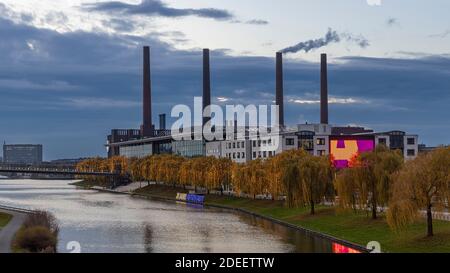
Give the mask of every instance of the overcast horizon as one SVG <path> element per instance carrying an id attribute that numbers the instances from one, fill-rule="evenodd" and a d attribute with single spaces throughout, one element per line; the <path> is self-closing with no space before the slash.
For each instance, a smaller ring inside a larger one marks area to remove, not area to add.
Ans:
<path id="1" fill-rule="evenodd" d="M 449 143 L 450 127 L 448 106 L 450 102 L 450 19 L 446 13 L 450 8 L 450 1 L 400 0 L 354 0 L 342 1 L 322 0 L 310 1 L 288 0 L 275 1 L 263 0 L 142 0 L 95 1 L 91 0 L 39 0 L 0 0 L 0 140 L 10 144 L 19 143 L 44 144 L 44 160 L 106 155 L 106 137 L 113 128 L 139 128 L 141 123 L 142 67 L 142 45 L 151 46 L 153 121 L 158 126 L 158 113 L 170 113 L 172 106 L 180 103 L 193 105 L 193 97 L 202 95 L 202 48 L 211 48 L 211 74 L 213 104 L 272 104 L 275 98 L 275 52 L 284 51 L 285 91 L 285 121 L 290 126 L 306 122 L 315 123 L 319 122 L 320 53 L 328 53 L 329 64 L 330 123 L 337 126 L 358 125 L 378 131 L 400 130 L 419 135 L 419 141 L 430 146 Z"/>

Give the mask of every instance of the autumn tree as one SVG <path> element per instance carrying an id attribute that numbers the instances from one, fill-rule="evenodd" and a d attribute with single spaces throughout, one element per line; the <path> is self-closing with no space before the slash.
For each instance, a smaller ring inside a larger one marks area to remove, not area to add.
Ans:
<path id="1" fill-rule="evenodd" d="M 407 162 L 403 169 L 399 173 L 396 177 L 392 192 L 392 197 L 387 215 L 388 224 L 394 229 L 400 229 L 404 228 L 415 220 L 421 210 L 426 210 L 427 226 L 427 236 L 433 236 L 433 209 L 439 210 L 443 208 L 448 208 L 450 197 L 450 148 L 441 148 L 437 150 L 419 157 L 412 161 Z"/>
<path id="2" fill-rule="evenodd" d="M 345 177 L 350 185 L 344 185 L 345 181 L 342 181 L 342 175 L 336 183 L 340 204 L 344 207 L 355 206 L 354 202 L 356 201 L 356 206 L 362 209 L 366 209 L 369 203 L 371 210 L 372 218 L 376 219 L 379 206 L 385 206 L 388 204 L 390 189 L 394 173 L 398 171 L 402 166 L 404 161 L 403 157 L 399 151 L 392 151 L 383 145 L 379 145 L 374 151 L 370 152 L 362 153 L 352 160 L 350 169 L 345 173 Z"/>
<path id="3" fill-rule="evenodd" d="M 290 162 L 286 167 L 284 173 L 282 177 L 282 182 L 284 187 L 286 191 L 286 203 L 288 208 L 293 208 L 298 206 L 298 196 L 304 194 L 301 192 L 302 188 L 299 182 L 299 169 L 298 165 L 294 162 Z"/>
<path id="4" fill-rule="evenodd" d="M 332 174 L 331 163 L 327 157 L 316 157 L 311 155 L 307 155 L 301 159 L 298 166 L 299 172 L 300 187 L 299 202 L 305 205 L 309 205 L 311 215 L 315 215 L 315 204 L 321 203 L 326 195 L 330 193 L 328 190 L 332 182 Z"/>
<path id="5" fill-rule="evenodd" d="M 357 201 L 357 199 L 362 195 L 358 195 L 358 186 L 356 182 L 357 180 L 353 177 L 355 173 L 354 169 L 348 168 L 339 171 L 334 182 L 334 186 L 338 195 L 339 200 L 338 205 L 343 208 L 346 209 L 352 208 L 350 209 L 357 210 L 357 204 L 363 203 L 361 200 Z"/>

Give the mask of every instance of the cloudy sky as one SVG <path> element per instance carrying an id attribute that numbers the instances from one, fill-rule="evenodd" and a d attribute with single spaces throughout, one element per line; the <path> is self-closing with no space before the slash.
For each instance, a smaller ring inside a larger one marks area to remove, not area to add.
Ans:
<path id="1" fill-rule="evenodd" d="M 274 57 L 276 50 L 285 52 L 286 121 L 290 125 L 305 122 L 319 122 L 319 56 L 324 52 L 329 54 L 330 121 L 337 125 L 362 125 L 378 131 L 397 129 L 420 135 L 421 142 L 431 145 L 450 144 L 450 19 L 447 13 L 450 8 L 449 0 L 313 0 L 119 0 L 115 1 L 73 0 L 0 0 L 0 140 L 10 143 L 43 143 L 46 159 L 105 155 L 105 137 L 111 128 L 138 128 L 141 122 L 141 57 L 143 44 L 152 47 L 152 71 L 155 124 L 159 113 L 170 113 L 171 107 L 178 103 L 192 104 L 194 95 L 201 95 L 201 48 L 211 48 L 212 86 L 214 102 L 240 104 L 270 104 L 274 99 Z"/>

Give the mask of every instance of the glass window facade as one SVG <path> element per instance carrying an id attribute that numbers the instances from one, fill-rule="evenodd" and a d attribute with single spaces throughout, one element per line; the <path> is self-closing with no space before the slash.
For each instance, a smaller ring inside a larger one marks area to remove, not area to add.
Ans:
<path id="1" fill-rule="evenodd" d="M 199 140 L 189 140 L 185 141 L 176 141 L 172 142 L 172 150 L 174 154 L 185 157 L 189 157 L 206 156 L 206 154 L 205 145 L 203 141 Z"/>
<path id="2" fill-rule="evenodd" d="M 300 149 L 304 149 L 305 150 L 310 151 L 314 150 L 314 138 L 315 134 L 314 132 L 306 131 L 302 131 L 298 134 L 298 138 L 299 142 L 298 144 Z"/>
<path id="3" fill-rule="evenodd" d="M 142 158 L 153 154 L 153 149 L 152 144 L 145 144 L 143 145 L 139 145 L 121 146 L 119 149 L 121 157 L 122 156 L 124 156 L 128 158 L 132 158 L 134 157 L 138 158 Z"/>
<path id="4" fill-rule="evenodd" d="M 4 163 L 11 164 L 30 164 L 28 165 L 38 164 L 42 163 L 43 159 L 42 145 L 22 145 L 3 145 L 3 159 Z"/>
<path id="5" fill-rule="evenodd" d="M 287 138 L 286 140 L 286 144 L 287 146 L 291 146 L 295 144 L 295 140 L 292 138 Z"/>
<path id="6" fill-rule="evenodd" d="M 316 142 L 318 142 L 315 144 L 320 145 L 325 145 L 326 143 L 325 142 L 325 138 L 317 138 Z"/>

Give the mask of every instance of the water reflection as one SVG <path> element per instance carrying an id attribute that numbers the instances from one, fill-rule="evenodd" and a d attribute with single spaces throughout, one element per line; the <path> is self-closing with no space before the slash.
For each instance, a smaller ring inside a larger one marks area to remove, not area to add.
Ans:
<path id="1" fill-rule="evenodd" d="M 291 252 L 302 253 L 328 253 L 332 252 L 332 244 L 328 241 L 316 236 L 310 235 L 302 231 L 289 228 L 273 222 L 254 216 L 240 215 L 240 220 L 250 225 L 253 225 L 261 228 L 267 232 L 276 234 L 281 237 L 282 240 L 287 243 L 293 244 L 295 247 Z"/>
<path id="2" fill-rule="evenodd" d="M 145 224 L 144 229 L 144 242 L 145 252 L 148 253 L 152 253 L 153 251 L 152 245 L 153 235 L 153 230 L 150 224 Z"/>
<path id="3" fill-rule="evenodd" d="M 157 253 L 174 252 L 246 252 L 250 253 L 259 252 L 267 253 L 276 252 L 331 252 L 331 243 L 322 239 L 308 236 L 303 233 L 260 219 L 224 210 L 207 208 L 200 206 L 140 199 L 124 195 L 117 195 L 87 190 L 80 190 L 68 184 L 71 181 L 0 180 L 0 205 L 18 206 L 24 208 L 49 210 L 55 215 L 61 226 L 58 250 L 65 253 L 66 244 L 71 241 L 77 241 L 81 244 L 82 252 L 107 252 L 116 253 L 153 252 Z"/>

